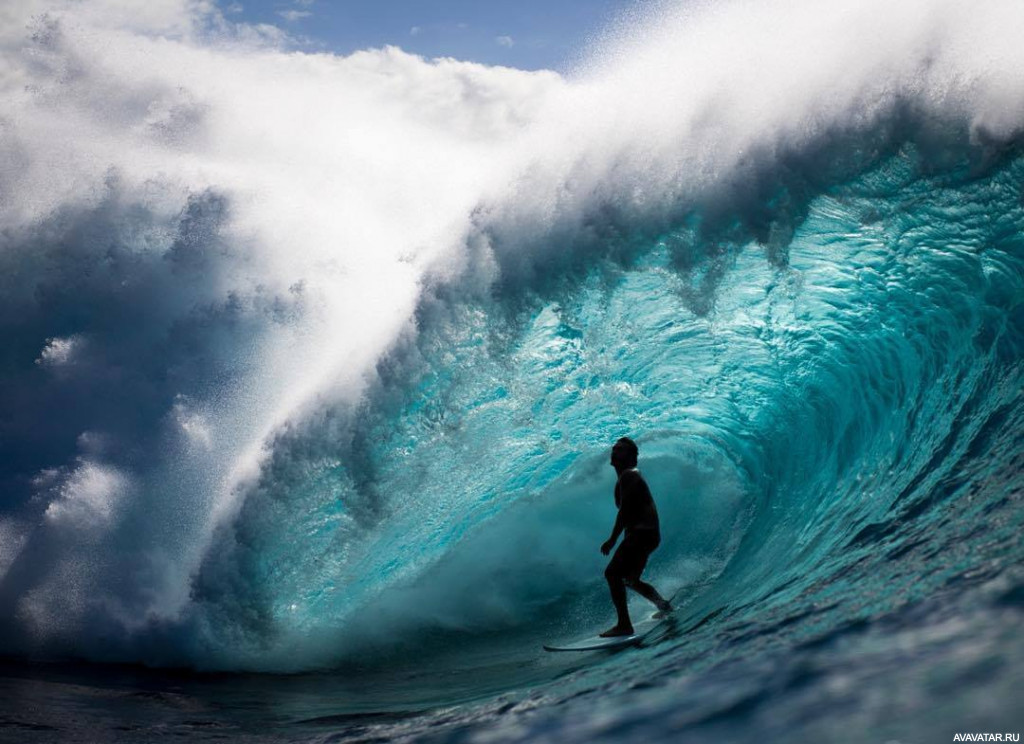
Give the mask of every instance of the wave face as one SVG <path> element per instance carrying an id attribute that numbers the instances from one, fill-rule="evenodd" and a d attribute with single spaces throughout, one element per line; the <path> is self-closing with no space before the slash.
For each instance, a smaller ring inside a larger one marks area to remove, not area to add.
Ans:
<path id="1" fill-rule="evenodd" d="M 269 30 L 233 25 L 212 8 L 168 1 L 128 15 L 117 4 L 12 6 L 3 13 L 0 139 L 0 325 L 0 652 L 252 672 L 397 668 L 409 656 L 464 672 L 469 654 L 499 647 L 465 693 L 410 673 L 402 696 L 410 706 L 504 691 L 517 702 L 477 706 L 458 726 L 508 726 L 508 736 L 586 739 L 682 730 L 729 733 L 729 721 L 781 734 L 832 736 L 853 719 L 870 727 L 894 712 L 936 734 L 964 721 L 922 715 L 952 697 L 965 709 L 1011 715 L 1024 652 L 1020 642 L 1024 311 L 1024 54 L 1010 30 L 1024 23 L 1018 3 L 775 4 L 666 7 L 609 35 L 572 77 L 418 59 L 392 48 L 339 57 L 289 52 Z M 592 668 L 536 659 L 540 640 L 602 626 L 611 618 L 598 548 L 614 520 L 609 444 L 624 434 L 636 438 L 666 534 L 648 575 L 681 606 L 679 625 L 647 648 Z M 407 721 L 385 735 L 429 732 Z M 599 696 L 608 716 L 588 716 Z"/>

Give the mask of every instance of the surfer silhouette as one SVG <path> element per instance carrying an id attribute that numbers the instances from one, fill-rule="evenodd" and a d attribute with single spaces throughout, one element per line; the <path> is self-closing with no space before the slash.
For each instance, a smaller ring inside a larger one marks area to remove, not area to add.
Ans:
<path id="1" fill-rule="evenodd" d="M 662 597 L 654 587 L 640 579 L 649 557 L 660 543 L 660 528 L 657 510 L 647 484 L 637 469 L 638 448 L 633 440 L 623 436 L 612 446 L 611 463 L 618 476 L 614 496 L 618 513 L 611 536 L 601 547 L 601 552 L 607 556 L 623 531 L 626 535 L 604 571 L 618 618 L 615 626 L 602 633 L 601 637 L 631 636 L 634 631 L 628 612 L 626 587 L 630 588 L 657 606 L 659 613 L 663 615 L 672 611 L 670 603 Z"/>

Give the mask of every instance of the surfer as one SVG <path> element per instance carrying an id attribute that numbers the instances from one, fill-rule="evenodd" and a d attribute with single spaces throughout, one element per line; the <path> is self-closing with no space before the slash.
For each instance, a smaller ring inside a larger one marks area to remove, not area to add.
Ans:
<path id="1" fill-rule="evenodd" d="M 634 632 L 627 606 L 626 587 L 630 588 L 656 605 L 660 615 L 673 611 L 670 603 L 661 596 L 654 587 L 640 579 L 649 557 L 660 543 L 660 530 L 658 514 L 648 486 L 637 469 L 638 448 L 633 440 L 623 437 L 616 442 L 611 451 L 611 463 L 618 476 L 614 496 L 618 513 L 611 536 L 601 547 L 601 552 L 608 556 L 622 532 L 626 534 L 604 572 L 618 617 L 616 625 L 599 635 L 603 637 L 629 636 Z"/>

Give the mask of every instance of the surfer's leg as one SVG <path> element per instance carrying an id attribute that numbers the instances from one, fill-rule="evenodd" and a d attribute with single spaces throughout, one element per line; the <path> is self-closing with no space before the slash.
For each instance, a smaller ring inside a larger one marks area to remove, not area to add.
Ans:
<path id="1" fill-rule="evenodd" d="M 619 556 L 617 552 L 605 571 L 605 576 L 609 586 L 611 597 L 617 613 L 618 620 L 615 626 L 601 634 L 602 638 L 622 635 L 632 635 L 633 629 L 628 611 L 627 599 L 624 580 L 618 570 L 618 566 L 615 558 Z"/>
<path id="2" fill-rule="evenodd" d="M 672 608 L 669 602 L 663 598 L 653 586 L 639 579 L 625 581 L 627 586 L 654 604 L 660 612 L 664 613 L 671 612 Z"/>
<path id="3" fill-rule="evenodd" d="M 658 546 L 660 539 L 656 538 L 638 540 L 634 558 L 630 566 L 631 571 L 625 575 L 625 585 L 632 589 L 652 603 L 658 608 L 660 614 L 672 612 L 671 604 L 661 596 L 653 586 L 641 580 L 640 576 L 645 568 L 649 557 Z"/>

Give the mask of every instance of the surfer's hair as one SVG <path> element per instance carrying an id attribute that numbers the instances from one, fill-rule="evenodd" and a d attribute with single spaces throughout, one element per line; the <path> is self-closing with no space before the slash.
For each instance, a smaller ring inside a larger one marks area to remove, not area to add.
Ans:
<path id="1" fill-rule="evenodd" d="M 638 448 L 635 442 L 631 439 L 627 437 L 621 437 L 613 446 L 614 450 L 622 452 L 625 459 L 635 466 L 638 459 Z"/>

